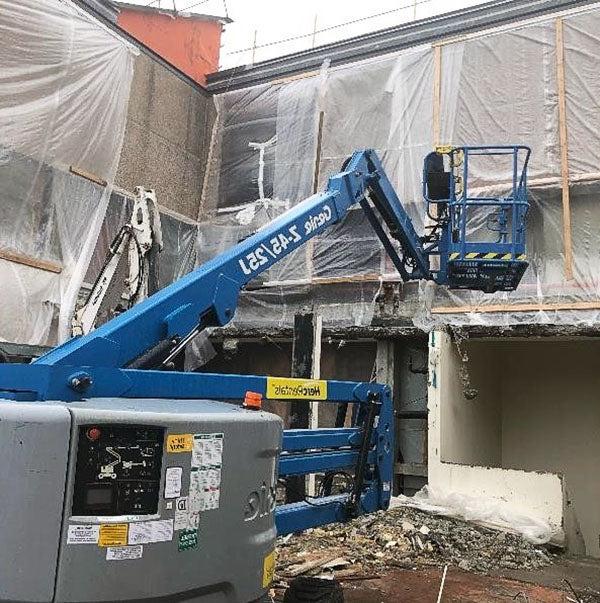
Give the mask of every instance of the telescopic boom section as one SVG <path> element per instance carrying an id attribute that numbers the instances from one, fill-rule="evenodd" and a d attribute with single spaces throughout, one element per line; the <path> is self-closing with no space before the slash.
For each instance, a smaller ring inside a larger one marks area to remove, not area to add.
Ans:
<path id="1" fill-rule="evenodd" d="M 428 258 L 409 218 L 384 171 L 379 159 L 373 149 L 354 152 L 341 172 L 330 177 L 325 191 L 308 198 L 262 228 L 253 235 L 147 299 L 86 335 L 72 339 L 36 360 L 35 364 L 54 365 L 148 368 L 156 365 L 156 358 L 169 358 L 199 331 L 208 326 L 223 326 L 233 318 L 241 288 L 312 238 L 342 220 L 352 206 L 360 204 L 404 280 L 432 278 Z M 401 247 L 400 256 L 390 239 L 396 239 Z"/>

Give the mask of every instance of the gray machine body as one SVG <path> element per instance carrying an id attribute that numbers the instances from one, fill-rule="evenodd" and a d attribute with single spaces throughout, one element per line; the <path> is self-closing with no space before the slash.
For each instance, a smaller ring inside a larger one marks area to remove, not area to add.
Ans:
<path id="1" fill-rule="evenodd" d="M 8 402 L 0 404 L 0 602 L 72 603 L 134 601 L 248 603 L 265 593 L 265 564 L 275 547 L 274 490 L 282 433 L 281 419 L 269 413 L 245 410 L 232 404 L 203 400 L 154 400 L 92 399 L 76 403 L 48 402 Z M 202 444 L 208 452 L 208 440 L 213 454 L 220 447 L 211 476 L 212 498 L 209 504 L 198 493 L 207 482 L 197 476 L 208 475 L 202 461 Z M 192 495 L 206 506 L 193 518 Z M 135 437 L 145 439 L 141 447 Z M 115 514 L 126 507 L 128 513 Z"/>

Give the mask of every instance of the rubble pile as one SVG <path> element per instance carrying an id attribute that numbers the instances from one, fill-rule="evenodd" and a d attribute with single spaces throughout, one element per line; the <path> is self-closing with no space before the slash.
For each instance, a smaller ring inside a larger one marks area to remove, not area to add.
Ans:
<path id="1" fill-rule="evenodd" d="M 484 527 L 457 519 L 432 515 L 413 508 L 403 507 L 362 517 L 345 524 L 335 524 L 280 539 L 278 547 L 278 576 L 284 579 L 301 575 L 334 575 L 337 579 L 357 578 L 380 573 L 388 568 L 451 565 L 467 571 L 486 572 L 496 569 L 533 569 L 550 564 L 553 560 L 546 549 L 532 544 L 519 535 Z"/>

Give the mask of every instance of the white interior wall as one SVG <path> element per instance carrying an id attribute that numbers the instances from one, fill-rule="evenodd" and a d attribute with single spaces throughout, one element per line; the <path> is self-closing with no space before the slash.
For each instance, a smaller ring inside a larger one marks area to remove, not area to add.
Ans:
<path id="1" fill-rule="evenodd" d="M 503 369 L 511 378 L 503 380 L 502 397 L 502 466 L 509 468 L 517 467 L 533 471 L 550 471 L 563 474 L 572 526 L 568 531 L 570 548 L 582 552 L 581 539 L 588 555 L 600 557 L 600 479 L 598 468 L 600 457 L 600 342 L 591 340 L 565 341 L 529 341 L 502 342 L 499 346 Z"/>
<path id="2" fill-rule="evenodd" d="M 469 348 L 468 352 L 471 381 L 470 385 L 478 390 L 478 396 L 473 400 L 467 400 L 463 394 L 464 385 L 460 373 L 461 360 L 458 353 L 451 353 L 446 356 L 447 361 L 442 368 L 445 391 L 445 402 L 441 408 L 441 461 L 489 466 L 501 466 L 502 454 L 502 412 L 495 350 L 491 346 L 476 345 Z"/>
<path id="3" fill-rule="evenodd" d="M 432 379 L 431 396 L 437 403 L 432 405 L 430 423 L 436 421 L 439 426 L 439 460 L 429 481 L 469 493 L 474 474 L 483 482 L 475 486 L 505 500 L 522 496 L 520 503 L 557 520 L 561 512 L 569 549 L 576 553 L 600 556 L 600 481 L 597 477 L 597 465 L 600 458 L 600 372 L 596 369 L 600 355 L 600 342 L 592 340 L 483 340 L 462 344 L 468 354 L 468 370 L 471 384 L 480 391 L 476 399 L 468 402 L 462 394 L 463 384 L 459 378 L 460 358 L 455 345 L 446 334 L 437 333 L 433 336 L 432 365 L 435 369 L 435 388 Z M 547 490 L 539 490 L 542 481 L 552 486 Z M 515 473 L 525 477 L 523 484 Z"/>
<path id="4" fill-rule="evenodd" d="M 563 517 L 563 489 L 561 476 L 550 473 L 498 468 L 480 465 L 442 461 L 442 451 L 445 445 L 454 446 L 454 450 L 464 455 L 468 450 L 468 443 L 454 441 L 470 437 L 477 432 L 474 426 L 468 432 L 460 428 L 459 414 L 458 410 L 462 404 L 476 404 L 476 400 L 468 403 L 462 396 L 462 391 L 457 380 L 459 361 L 458 353 L 448 334 L 434 330 L 430 335 L 429 354 L 428 422 L 429 431 L 428 454 L 428 475 L 430 488 L 442 493 L 456 493 L 488 500 L 501 506 L 508 511 L 524 515 L 547 522 L 558 532 L 562 529 Z M 479 458 L 494 456 L 490 451 L 482 452 L 483 437 L 477 437 L 478 446 L 470 448 L 479 451 Z M 444 412 L 450 407 L 452 412 Z M 450 435 L 446 434 L 446 430 L 450 430 Z M 497 436 L 492 441 L 497 443 Z M 446 451 L 445 458 L 450 457 Z"/>

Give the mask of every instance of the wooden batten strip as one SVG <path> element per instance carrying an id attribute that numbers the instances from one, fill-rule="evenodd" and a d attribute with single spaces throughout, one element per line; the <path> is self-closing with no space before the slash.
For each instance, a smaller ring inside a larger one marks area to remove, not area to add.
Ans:
<path id="1" fill-rule="evenodd" d="M 433 138 L 434 146 L 437 146 L 441 144 L 440 138 L 441 136 L 441 101 L 442 55 L 442 47 L 436 44 L 433 48 L 434 58 L 433 91 Z"/>
<path id="2" fill-rule="evenodd" d="M 600 300 L 598 301 L 592 301 L 553 303 L 530 303 L 502 304 L 482 306 L 469 305 L 452 307 L 442 307 L 432 308 L 431 314 L 454 314 L 477 313 L 524 312 L 547 311 L 578 310 L 596 310 L 600 309 Z"/>
<path id="3" fill-rule="evenodd" d="M 71 165 L 68 170 L 73 174 L 81 177 L 97 184 L 103 187 L 107 187 L 107 181 L 103 179 L 98 176 L 76 166 Z"/>
<path id="4" fill-rule="evenodd" d="M 558 107 L 559 135 L 561 174 L 563 228 L 564 268 L 566 280 L 573 280 L 573 258 L 570 201 L 569 178 L 568 147 L 568 139 L 566 105 L 565 64 L 563 18 L 557 18 L 555 22 L 556 26 L 556 64 Z"/>
<path id="5" fill-rule="evenodd" d="M 0 259 L 42 270 L 59 274 L 62 272 L 62 266 L 58 263 L 33 257 L 28 255 L 6 249 L 0 249 Z"/>

